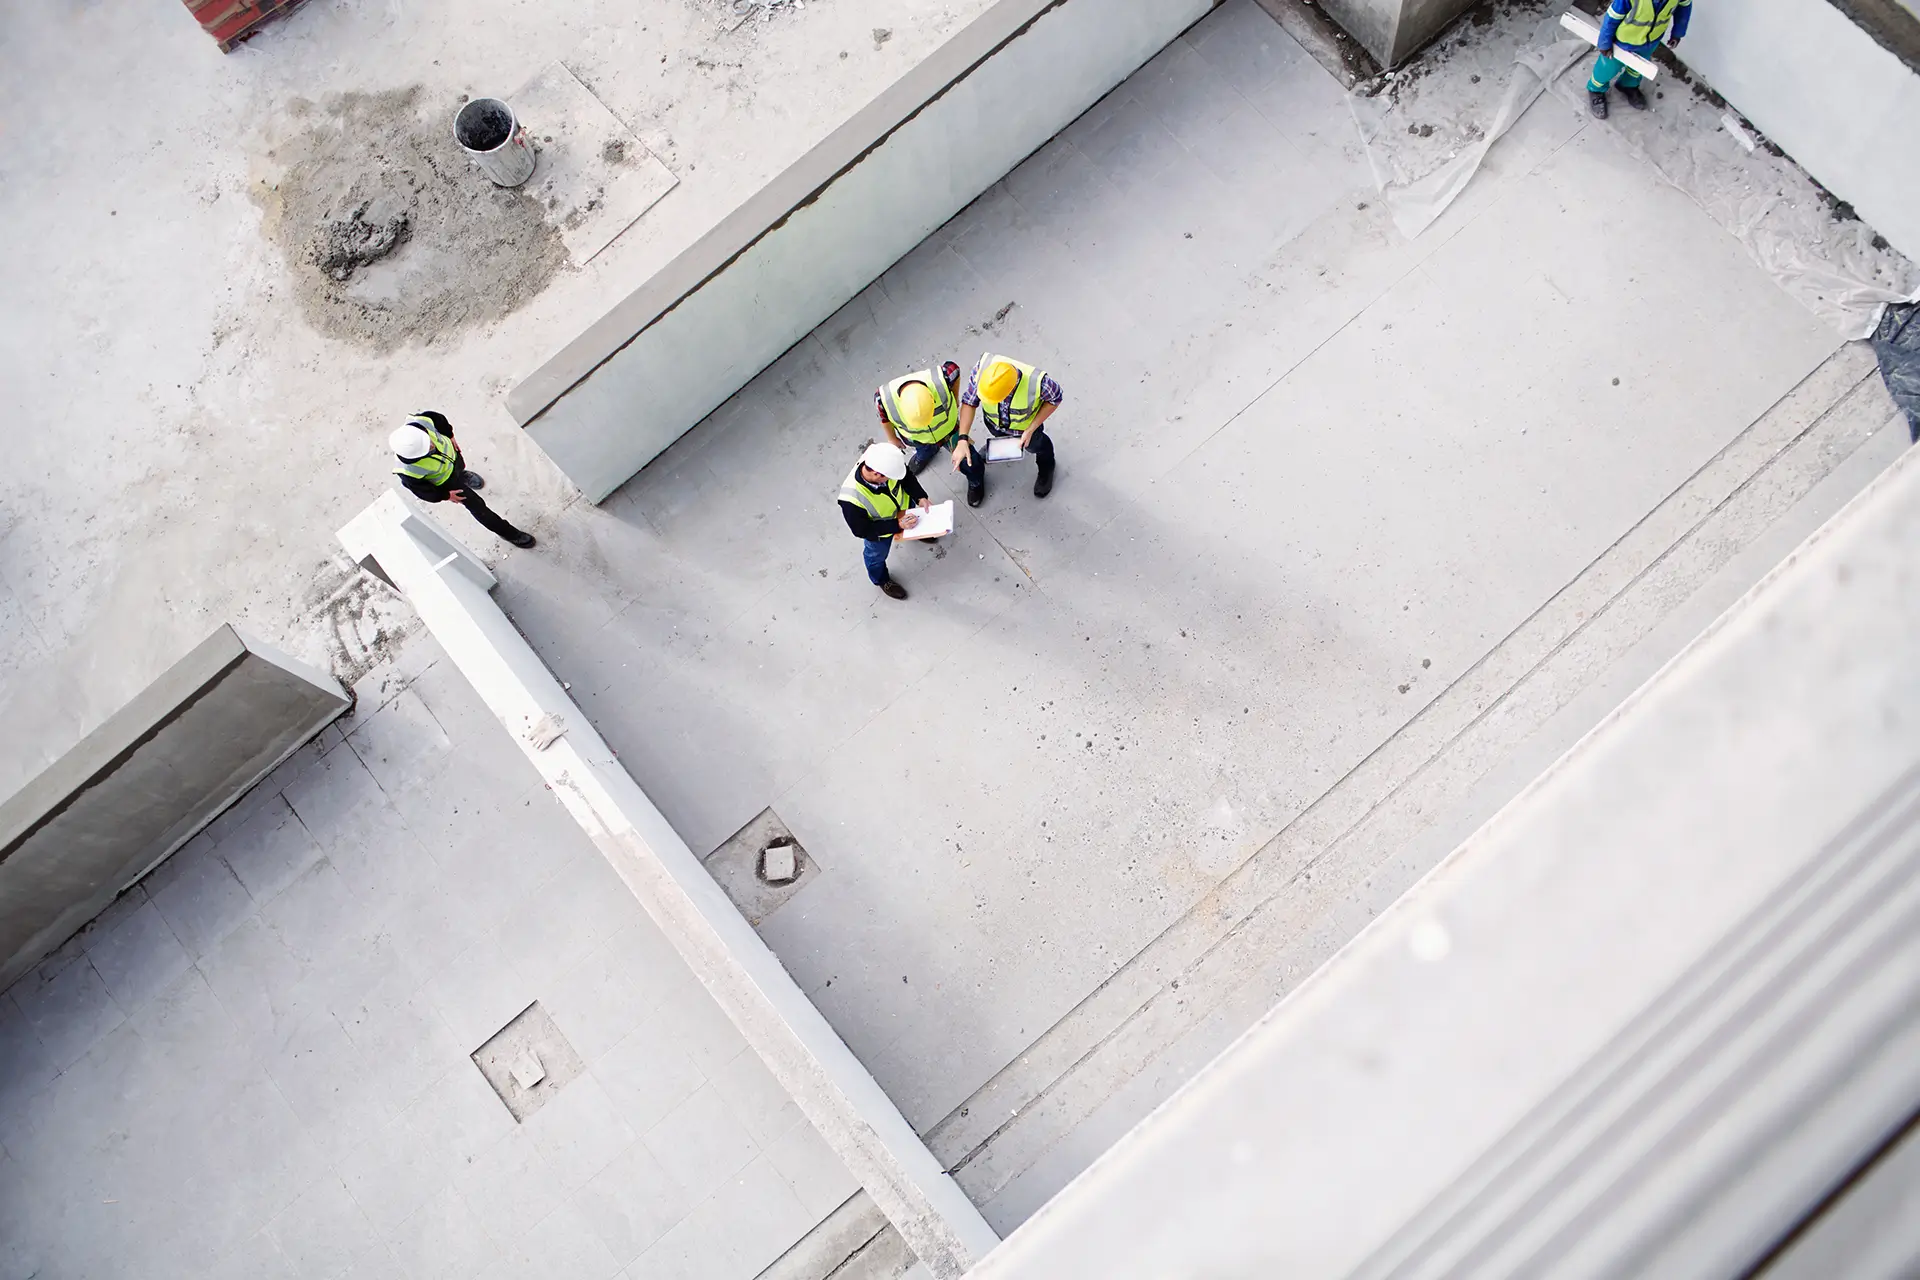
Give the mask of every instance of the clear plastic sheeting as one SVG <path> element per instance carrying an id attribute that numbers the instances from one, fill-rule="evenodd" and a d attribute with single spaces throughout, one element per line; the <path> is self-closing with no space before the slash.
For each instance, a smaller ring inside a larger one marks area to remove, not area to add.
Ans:
<path id="1" fill-rule="evenodd" d="M 1920 300 L 1920 270 L 1814 182 L 1799 166 L 1731 113 L 1717 97 L 1669 72 L 1645 85 L 1653 109 L 1634 111 L 1615 93 L 1611 119 L 1584 126 L 1606 128 L 1688 196 L 1743 245 L 1756 262 L 1787 291 L 1849 339 L 1872 335 L 1887 304 Z M 1421 234 L 1465 190 L 1495 144 L 1546 91 L 1586 119 L 1585 72 L 1592 48 L 1566 35 L 1546 9 L 1522 5 L 1479 27 L 1466 22 L 1396 78 L 1357 89 L 1350 101 L 1379 188 L 1397 227 L 1410 238 Z"/>
<path id="2" fill-rule="evenodd" d="M 1920 442 L 1920 305 L 1908 303 L 1887 305 L 1875 329 L 1869 338 L 1877 357 L 1881 374 L 1892 399 L 1905 415 L 1909 426 L 1911 441 Z"/>

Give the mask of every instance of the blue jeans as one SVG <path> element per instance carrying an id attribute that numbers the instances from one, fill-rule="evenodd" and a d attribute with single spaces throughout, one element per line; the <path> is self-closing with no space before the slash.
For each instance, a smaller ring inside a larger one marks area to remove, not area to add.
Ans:
<path id="1" fill-rule="evenodd" d="M 890 538 L 864 540 L 863 558 L 870 581 L 876 586 L 884 585 L 889 579 L 886 563 L 893 543 Z"/>
<path id="2" fill-rule="evenodd" d="M 909 466 L 917 474 L 930 463 L 942 448 L 952 449 L 962 438 L 957 432 L 943 441 L 913 445 Z M 970 449 L 968 461 L 962 464 L 960 469 L 970 489 L 984 484 L 985 464 L 979 449 Z"/>

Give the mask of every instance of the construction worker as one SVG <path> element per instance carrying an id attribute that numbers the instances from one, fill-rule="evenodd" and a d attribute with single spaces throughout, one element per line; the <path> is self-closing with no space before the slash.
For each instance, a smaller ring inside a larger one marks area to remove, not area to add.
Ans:
<path id="1" fill-rule="evenodd" d="M 890 577 L 886 563 L 893 543 L 918 522 L 921 510 L 930 505 L 924 490 L 910 470 L 903 450 L 888 442 L 870 444 L 839 490 L 840 510 L 852 534 L 864 540 L 864 561 L 870 581 L 890 598 L 906 600 L 908 592 Z"/>
<path id="2" fill-rule="evenodd" d="M 1651 59 L 1671 28 L 1671 43 L 1677 45 L 1688 30 L 1692 0 L 1612 0 L 1599 28 L 1597 43 L 1598 54 L 1588 85 L 1590 112 L 1597 120 L 1609 117 L 1608 88 L 1617 85 L 1628 104 L 1638 110 L 1647 110 L 1649 105 L 1641 88 L 1641 76 L 1628 68 L 1613 55 L 1617 47 Z"/>
<path id="3" fill-rule="evenodd" d="M 937 378 L 929 368 L 893 380 L 876 391 L 876 408 L 889 441 L 909 454 L 909 469 L 917 475 L 945 444 L 952 454 L 954 468 L 966 476 L 968 505 L 978 507 L 984 495 L 985 464 L 969 438 L 958 430 L 959 399 L 958 392 L 959 365 L 950 361 L 943 363 Z"/>
<path id="4" fill-rule="evenodd" d="M 517 547 L 530 548 L 536 544 L 533 536 L 519 529 L 491 510 L 477 494 L 484 486 L 484 478 L 466 468 L 449 420 L 439 412 L 427 411 L 414 415 L 389 435 L 390 444 L 400 463 L 392 469 L 408 492 L 428 503 L 451 501 L 464 507 L 485 528 Z"/>
<path id="5" fill-rule="evenodd" d="M 1043 498 L 1051 491 L 1055 462 L 1054 447 L 1043 426 L 1062 401 L 1063 394 L 1058 384 L 1044 372 L 1004 356 L 987 353 L 977 362 L 961 400 L 958 431 L 968 436 L 975 412 L 979 411 L 992 435 L 1002 437 L 1019 436 L 1022 449 L 1033 454 L 1039 467 L 1033 490 L 1034 496 Z"/>

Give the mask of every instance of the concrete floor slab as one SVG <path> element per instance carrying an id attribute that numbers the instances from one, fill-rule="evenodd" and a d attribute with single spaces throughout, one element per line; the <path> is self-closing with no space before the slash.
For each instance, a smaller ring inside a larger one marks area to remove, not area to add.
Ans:
<path id="1" fill-rule="evenodd" d="M 556 662 L 592 650 L 597 678 L 638 665 L 645 675 L 592 701 L 594 720 L 695 848 L 711 847 L 770 803 L 822 866 L 822 875 L 762 925 L 764 934 L 914 1121 L 934 1124 L 1383 741 L 1837 346 L 1838 341 L 1752 267 L 1732 240 L 1606 136 L 1551 105 L 1518 128 L 1476 185 L 1420 243 L 1398 242 L 1325 140 L 1352 132 L 1342 94 L 1263 14 L 1244 3 L 1209 18 L 981 199 L 608 503 L 709 585 L 704 600 L 653 612 L 636 647 L 607 625 L 589 642 L 519 605 L 515 619 Z M 899 367 L 991 346 L 1037 358 L 1068 390 L 1054 425 L 1062 480 L 1044 504 L 1021 491 L 1022 470 L 1003 467 L 949 549 L 898 548 L 895 571 L 917 596 L 904 607 L 870 597 L 829 495 L 863 438 L 891 341 Z M 1259 153 L 1248 183 L 1224 180 L 1201 153 Z M 1585 265 L 1612 258 L 1639 263 L 1624 281 Z"/>
<path id="2" fill-rule="evenodd" d="M 497 746 L 510 741 L 461 679 L 448 680 L 427 657 L 409 684 L 365 701 L 344 735 L 306 746 L 232 812 L 0 999 L 0 1221 L 8 1275 L 337 1277 L 615 1276 L 689 1221 L 726 1248 L 705 1258 L 702 1280 L 746 1280 L 834 1208 L 822 1191 L 852 1192 L 851 1174 L 796 1134 L 812 1131 L 572 820 L 526 772 L 509 775 Z M 520 1125 L 467 1055 L 537 999 L 587 1067 Z"/>

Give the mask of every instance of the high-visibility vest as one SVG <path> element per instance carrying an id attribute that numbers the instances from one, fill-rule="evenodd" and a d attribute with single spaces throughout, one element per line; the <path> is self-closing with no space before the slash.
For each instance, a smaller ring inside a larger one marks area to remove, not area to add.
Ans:
<path id="1" fill-rule="evenodd" d="M 958 402 L 944 379 L 931 370 L 922 370 L 894 380 L 883 387 L 881 393 L 882 406 L 890 423 L 901 437 L 916 444 L 939 443 L 956 429 L 958 418 Z M 906 425 L 898 398 L 905 386 L 916 381 L 926 385 L 936 398 L 935 416 L 924 430 L 915 431 Z"/>
<path id="2" fill-rule="evenodd" d="M 975 367 L 975 388 L 979 391 L 979 381 L 987 369 L 1002 361 L 1013 366 L 1020 376 L 1017 384 L 1004 401 L 991 401 L 981 392 L 981 406 L 988 426 L 999 433 L 1023 432 L 1027 423 L 1041 407 L 1040 386 L 1043 375 L 1033 366 L 988 352 Z M 1002 404 L 1008 405 L 1011 410 L 1004 426 L 1000 423 L 999 414 Z"/>
<path id="3" fill-rule="evenodd" d="M 839 501 L 861 508 L 874 518 L 880 520 L 895 518 L 913 506 L 914 501 L 906 492 L 901 482 L 888 480 L 882 490 L 875 491 L 862 482 L 857 464 L 840 487 Z"/>
<path id="4" fill-rule="evenodd" d="M 1617 43 L 1633 46 L 1640 46 L 1657 43 L 1666 35 L 1673 15 L 1681 0 L 1633 0 L 1633 7 L 1628 17 L 1622 21 L 1616 29 L 1615 39 Z"/>
<path id="5" fill-rule="evenodd" d="M 416 460 L 400 460 L 393 470 L 396 475 L 418 479 L 434 485 L 444 485 L 452 479 L 456 468 L 457 450 L 454 441 L 428 426 L 423 427 L 427 432 L 431 443 L 429 453 Z"/>

